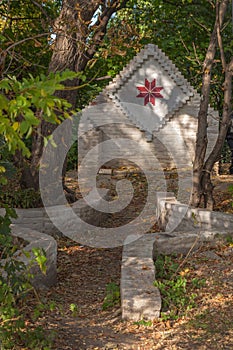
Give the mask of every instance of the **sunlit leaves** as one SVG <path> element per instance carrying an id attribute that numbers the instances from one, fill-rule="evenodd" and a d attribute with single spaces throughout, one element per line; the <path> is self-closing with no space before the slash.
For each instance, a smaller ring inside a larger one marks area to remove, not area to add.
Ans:
<path id="1" fill-rule="evenodd" d="M 29 138 L 34 130 L 40 123 L 42 118 L 51 123 L 58 123 L 65 118 L 69 117 L 69 112 L 70 104 L 65 100 L 54 97 L 55 91 L 64 89 L 62 82 L 67 79 L 72 79 L 78 75 L 75 73 L 70 71 L 66 71 L 62 73 L 53 73 L 48 76 L 41 75 L 34 78 L 31 74 L 28 78 L 23 78 L 21 82 L 15 76 L 5 78 L 0 81 L 0 135 L 3 135 L 8 146 L 9 151 L 13 153 L 18 149 L 21 149 L 24 156 L 29 156 L 30 152 L 23 140 Z"/>
<path id="2" fill-rule="evenodd" d="M 7 74 L 17 74 L 17 77 L 21 77 L 30 72 L 37 74 L 44 71 L 49 63 L 51 54 L 50 43 L 50 38 L 51 26 L 60 9 L 61 1 L 47 0 L 48 1 L 39 0 L 35 1 L 27 0 L 2 0 L 0 3 L 0 28 L 1 34 L 0 39 L 2 51 L 7 50 L 6 62 Z M 11 45 L 12 49 L 8 49 Z M 20 42 L 20 45 L 16 44 Z"/>

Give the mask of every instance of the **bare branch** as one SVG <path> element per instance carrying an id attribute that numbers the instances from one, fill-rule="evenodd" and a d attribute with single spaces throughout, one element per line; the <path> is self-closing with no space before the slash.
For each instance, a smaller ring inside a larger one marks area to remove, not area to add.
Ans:
<path id="1" fill-rule="evenodd" d="M 202 28 L 208 33 L 210 32 L 208 28 L 202 23 L 197 20 L 197 19 L 192 16 L 192 18 L 193 22 L 194 22 L 199 26 Z"/>
<path id="2" fill-rule="evenodd" d="M 35 0 L 31 0 L 32 3 L 40 9 L 40 10 L 45 16 L 46 17 L 50 20 L 51 20 L 51 18 L 45 10 L 43 6 L 36 1 Z"/>
<path id="3" fill-rule="evenodd" d="M 103 38 L 106 32 L 107 25 L 112 15 L 117 12 L 121 9 L 127 4 L 128 0 L 124 0 L 119 2 L 119 0 L 113 0 L 110 7 L 106 7 L 102 14 L 99 17 L 97 22 L 95 26 L 96 27 L 92 39 L 92 44 L 88 51 L 87 52 L 89 57 L 92 57 L 95 51 L 97 44 L 98 46 L 103 39 Z"/>
<path id="4" fill-rule="evenodd" d="M 14 43 L 8 47 L 7 46 L 6 50 L 3 51 L 7 52 L 10 51 L 13 47 L 17 46 L 29 40 L 36 40 L 34 39 L 39 38 L 45 36 L 51 35 L 51 33 L 49 32 L 45 33 L 44 33 L 36 35 L 35 36 L 26 38 Z"/>
<path id="5" fill-rule="evenodd" d="M 224 72 L 226 69 L 226 63 L 224 51 L 223 46 L 221 32 L 220 27 L 219 10 L 219 2 L 217 2 L 216 7 L 216 15 L 217 29 L 217 33 L 218 47 L 219 45 L 221 59 L 223 70 Z"/>
<path id="6" fill-rule="evenodd" d="M 201 63 L 198 57 L 195 44 L 194 41 L 192 44 L 195 56 L 196 60 L 201 67 Z"/>

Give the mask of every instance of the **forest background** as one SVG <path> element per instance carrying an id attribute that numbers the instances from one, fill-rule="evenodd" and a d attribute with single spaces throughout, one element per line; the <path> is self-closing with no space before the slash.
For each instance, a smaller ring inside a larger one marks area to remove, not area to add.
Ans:
<path id="1" fill-rule="evenodd" d="M 0 250 L 1 258 L 10 257 L 10 264 L 1 261 L 1 267 L 8 273 L 0 277 L 0 333 L 1 347 L 10 349 L 25 346 L 29 348 L 48 349 L 47 342 L 40 328 L 36 328 L 34 321 L 41 313 L 45 305 L 39 301 L 37 306 L 29 310 L 26 297 L 30 291 L 36 292 L 30 282 L 29 271 L 21 264 L 16 263 L 13 257 L 15 249 L 9 237 L 10 227 L 10 218 L 16 214 L 5 205 L 5 201 L 12 207 L 23 206 L 37 206 L 40 200 L 38 174 L 40 159 L 46 142 L 53 142 L 51 135 L 54 129 L 65 119 L 85 107 L 132 58 L 148 43 L 156 44 L 176 65 L 185 77 L 202 96 L 198 120 L 198 127 L 194 173 L 192 205 L 213 208 L 212 184 L 210 174 L 214 164 L 221 156 L 226 160 L 229 151 L 225 144 L 225 136 L 230 123 L 232 108 L 233 35 L 232 8 L 232 1 L 226 0 L 150 0 L 66 0 L 62 1 L 46 0 L 2 0 L 0 4 L 0 204 L 6 207 L 5 217 L 0 216 Z M 219 138 L 210 156 L 206 159 L 208 105 L 211 104 L 219 113 Z M 63 171 L 77 166 L 77 144 L 68 153 L 67 163 Z M 34 251 L 37 262 L 44 270 L 46 258 L 41 252 Z M 10 182 L 12 177 L 18 179 L 18 190 Z M 71 308 L 75 313 L 76 308 L 73 304 Z"/>
<path id="2" fill-rule="evenodd" d="M 21 171 L 20 188 L 33 188 L 38 191 L 38 169 L 44 143 L 57 125 L 70 114 L 85 107 L 101 90 L 129 61 L 144 46 L 149 43 L 157 44 L 176 65 L 185 77 L 203 95 L 198 120 L 198 129 L 194 173 L 192 206 L 200 206 L 203 201 L 206 207 L 213 208 L 212 187 L 210 173 L 216 160 L 221 156 L 232 109 L 231 101 L 232 95 L 232 46 L 232 2 L 227 0 L 213 1 L 184 0 L 180 1 L 112 0 L 113 1 L 93 0 L 36 1 L 4 0 L 0 3 L 1 47 L 0 55 L 1 91 L 1 117 L 0 132 L 2 136 L 2 172 L 8 166 L 9 152 L 14 154 L 11 162 Z M 211 155 L 206 159 L 208 103 L 219 111 L 220 119 L 219 137 Z M 75 154 L 74 148 L 69 154 Z"/>

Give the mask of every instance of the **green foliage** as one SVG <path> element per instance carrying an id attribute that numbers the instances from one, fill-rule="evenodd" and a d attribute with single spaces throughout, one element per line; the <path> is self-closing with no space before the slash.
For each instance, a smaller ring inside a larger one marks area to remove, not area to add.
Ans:
<path id="1" fill-rule="evenodd" d="M 233 195 L 233 185 L 229 185 L 228 188 L 229 193 Z"/>
<path id="2" fill-rule="evenodd" d="M 177 319 L 185 313 L 190 309 L 195 306 L 194 299 L 195 301 L 196 294 L 192 293 L 191 295 L 187 294 L 186 286 L 187 282 L 186 278 L 178 275 L 175 279 L 171 280 L 155 281 L 154 285 L 159 288 L 162 296 L 162 311 L 161 315 L 162 319 Z"/>
<path id="3" fill-rule="evenodd" d="M 73 143 L 73 144 L 68 152 L 67 157 L 67 167 L 66 169 L 67 171 L 77 169 L 78 159 L 78 150 L 77 141 Z"/>
<path id="4" fill-rule="evenodd" d="M 232 195 L 233 198 L 233 185 L 229 185 L 228 188 L 229 193 Z M 233 208 L 233 200 L 231 204 L 232 206 Z"/>
<path id="5" fill-rule="evenodd" d="M 206 282 L 206 281 L 205 279 L 193 278 L 191 281 L 192 286 L 197 289 L 201 288 L 201 287 L 205 286 Z"/>
<path id="6" fill-rule="evenodd" d="M 0 147 L 9 153 L 14 154 L 17 150 L 21 150 L 23 156 L 30 157 L 30 149 L 28 141 L 32 135 L 38 132 L 38 128 L 43 118 L 46 121 L 53 124 L 58 124 L 70 115 L 70 104 L 65 100 L 55 96 L 55 91 L 66 89 L 61 83 L 68 79 L 72 79 L 78 75 L 83 75 L 69 71 L 65 71 L 61 73 L 52 73 L 47 76 L 42 74 L 34 78 L 30 73 L 28 78 L 24 77 L 21 82 L 14 76 L 5 78 L 0 81 L 0 136 L 1 142 Z M 8 173 L 3 163 L 0 166 L 0 184 L 5 184 L 7 176 L 10 170 L 10 164 L 8 163 Z M 49 141 L 53 142 L 52 137 L 48 136 Z M 45 137 L 44 141 L 45 145 L 47 141 Z M 9 160 L 3 159 L 4 162 Z"/>
<path id="7" fill-rule="evenodd" d="M 37 248 L 32 248 L 32 251 L 35 257 L 34 259 L 37 263 L 39 267 L 43 274 L 46 274 L 46 270 L 47 268 L 46 264 L 47 260 L 45 251 L 43 249 Z"/>
<path id="8" fill-rule="evenodd" d="M 4 190 L 6 191 L 0 191 L 0 207 L 1 207 L 5 204 L 6 204 L 11 207 L 16 208 L 23 208 L 23 209 L 40 207 L 41 205 L 41 199 L 39 191 L 35 191 L 34 189 L 30 188 L 28 189 L 22 189 L 24 190 L 19 189 L 14 191 Z"/>
<path id="9" fill-rule="evenodd" d="M 12 178 L 16 173 L 16 169 L 12 162 L 12 155 L 9 153 L 7 145 L 3 137 L 1 135 L 0 138 L 0 186 L 6 184 L 8 179 Z"/>
<path id="10" fill-rule="evenodd" d="M 65 80 L 74 78 L 77 74 L 69 71 L 66 71 L 62 73 L 51 73 L 49 76 L 41 75 L 34 78 L 31 74 L 28 79 L 24 78 L 21 82 L 14 77 L 5 78 L 0 81 L 0 121 L 0 135 L 3 136 L 7 143 L 9 151 L 13 153 L 20 148 L 25 156 L 30 156 L 30 152 L 23 140 L 27 139 L 31 136 L 33 131 L 40 123 L 42 114 L 45 121 L 52 123 L 59 123 L 65 118 L 69 117 L 68 110 L 71 106 L 67 101 L 54 96 L 55 91 L 64 89 L 64 86 L 60 83 Z M 59 118 L 57 113 L 55 112 L 59 112 Z"/>
<path id="11" fill-rule="evenodd" d="M 73 303 L 71 303 L 70 306 L 70 311 L 72 312 L 72 316 L 75 317 L 77 316 L 79 309 L 77 305 Z"/>
<path id="12" fill-rule="evenodd" d="M 119 304 L 120 302 L 120 289 L 118 285 L 116 283 L 112 282 L 106 285 L 106 295 L 105 297 L 102 305 L 102 309 L 105 310 Z"/>
<path id="13" fill-rule="evenodd" d="M 231 152 L 226 140 L 225 139 L 223 146 L 221 154 L 221 158 L 220 161 L 222 164 L 227 163 L 231 163 Z"/>
<path id="14" fill-rule="evenodd" d="M 167 279 L 169 279 L 174 275 L 177 270 L 179 266 L 179 264 L 178 263 L 174 261 L 175 255 L 171 256 L 163 255 L 158 255 L 155 262 L 156 276 L 158 278 L 163 278 L 165 275 Z"/>
<path id="15" fill-rule="evenodd" d="M 151 327 L 153 325 L 152 321 L 142 319 L 142 320 L 135 322 L 136 325 L 147 327 Z"/>
<path id="16" fill-rule="evenodd" d="M 193 289 L 198 289 L 205 285 L 205 279 L 192 278 L 188 286 L 188 281 L 184 274 L 177 274 L 179 268 L 179 264 L 174 260 L 174 256 L 159 255 L 155 262 L 156 276 L 156 280 L 154 284 L 160 291 L 162 298 L 162 309 L 161 316 L 162 320 L 177 319 L 184 315 L 191 309 L 195 306 L 195 300 L 198 294 L 193 293 Z"/>
<path id="17" fill-rule="evenodd" d="M 33 251 L 35 258 L 31 260 L 29 265 L 27 266 L 22 262 L 16 259 L 14 254 L 17 248 L 13 243 L 10 233 L 10 228 L 11 218 L 16 216 L 15 211 L 5 206 L 5 215 L 0 217 L 0 254 L 1 258 L 0 263 L 0 338 L 1 350 L 12 349 L 17 347 L 31 349 L 48 349 L 52 340 L 45 337 L 44 330 L 40 327 L 32 327 L 26 322 L 27 294 L 34 290 L 31 281 L 32 275 L 30 271 L 30 266 L 36 261 L 45 273 L 45 268 L 46 258 L 43 252 L 38 249 L 34 249 Z M 30 257 L 30 254 L 25 252 L 26 257 Z"/>
<path id="18" fill-rule="evenodd" d="M 16 169 L 13 164 L 10 161 L 6 160 L 2 160 L 4 161 L 0 161 L 0 174 L 3 174 L 5 175 L 3 176 L 0 175 L 0 185 L 6 185 L 7 183 L 7 179 L 9 179 L 13 177 L 16 173 Z"/>
<path id="19" fill-rule="evenodd" d="M 182 73 L 195 88 L 200 92 L 202 81 L 202 66 L 208 46 L 210 35 L 213 29 L 216 11 L 214 2 L 193 0 L 181 0 L 167 1 L 153 0 L 149 1 L 141 0 L 130 0 L 127 4 L 127 8 L 117 13 L 112 20 L 107 35 L 106 46 L 110 52 L 105 67 L 112 61 L 113 68 L 115 72 L 124 65 L 126 60 L 132 59 L 132 50 L 135 53 L 146 44 L 151 43 L 158 45 L 176 65 Z M 211 103 L 216 109 L 221 110 L 223 98 L 223 91 L 222 87 L 224 75 L 223 76 L 219 49 L 217 51 L 216 58 L 213 70 L 211 84 Z M 233 50 L 231 10 L 231 6 L 229 6 L 222 35 L 223 45 L 227 62 L 229 62 Z M 114 50 L 115 46 L 118 50 Z M 115 53 L 111 56 L 111 52 Z"/>
<path id="20" fill-rule="evenodd" d="M 226 238 L 227 245 L 228 244 L 231 246 L 233 246 L 233 236 L 232 235 L 227 235 Z"/>
<path id="21" fill-rule="evenodd" d="M 1 191 L 1 206 L 5 207 L 6 212 L 4 216 L 0 216 L 0 253 L 1 257 L 0 264 L 1 275 L 0 280 L 0 335 L 1 349 L 25 348 L 30 349 L 48 349 L 51 341 L 46 337 L 42 328 L 33 326 L 32 322 L 43 313 L 45 307 L 40 303 L 34 308 L 31 321 L 27 311 L 27 297 L 34 289 L 31 283 L 33 277 L 30 268 L 33 264 L 37 263 L 43 273 L 46 273 L 46 255 L 39 249 L 33 249 L 33 258 L 28 251 L 23 252 L 30 262 L 27 266 L 15 258 L 14 254 L 17 249 L 13 244 L 10 229 L 11 217 L 16 217 L 15 212 L 4 204 L 8 202 L 11 206 L 32 207 L 38 200 L 39 195 L 34 190 L 29 189 L 24 191 L 15 191 L 14 196 L 7 192 Z M 1 152 L 2 158 L 0 166 L 0 182 L 3 186 L 6 182 L 6 174 L 10 174 L 10 167 L 6 163 L 12 154 L 19 150 L 26 157 L 31 156 L 27 141 L 36 130 L 42 119 L 54 124 L 59 123 L 65 118 L 69 117 L 69 110 L 70 106 L 66 101 L 55 96 L 55 91 L 65 89 L 61 82 L 68 79 L 72 79 L 78 74 L 66 71 L 62 73 L 51 74 L 47 76 L 42 74 L 35 78 L 30 74 L 28 78 L 24 77 L 20 80 L 13 76 L 6 77 L 0 81 L 0 130 L 1 148 L 5 153 Z"/>
<path id="22" fill-rule="evenodd" d="M 40 0 L 35 1 L 27 0 L 20 0 L 14 1 L 10 0 L 0 0 L 0 12 L 1 16 L 0 25 L 0 38 L 2 51 L 7 50 L 7 53 L 5 65 L 6 69 L 6 74 L 11 75 L 17 73 L 17 77 L 21 79 L 25 75 L 29 73 L 35 74 L 39 74 L 46 71 L 47 69 L 52 52 L 51 49 L 51 24 L 57 16 L 60 10 L 61 1 L 47 0 L 46 1 Z"/>

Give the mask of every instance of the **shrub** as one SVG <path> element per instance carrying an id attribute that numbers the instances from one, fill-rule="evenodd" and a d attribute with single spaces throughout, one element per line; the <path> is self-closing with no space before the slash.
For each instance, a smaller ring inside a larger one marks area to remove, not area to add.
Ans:
<path id="1" fill-rule="evenodd" d="M 32 276 L 30 272 L 30 267 L 27 267 L 24 263 L 17 260 L 14 255 L 17 248 L 14 246 L 10 232 L 11 217 L 16 217 L 15 211 L 5 206 L 5 215 L 0 217 L 0 303 L 0 338 L 1 350 L 10 349 L 21 349 L 27 347 L 27 349 L 49 349 L 50 340 L 47 339 L 44 335 L 44 330 L 40 327 L 33 327 L 28 324 L 28 315 L 26 315 L 27 307 L 27 297 L 34 289 L 31 283 Z M 46 260 L 44 254 L 37 249 L 34 251 L 35 255 L 35 259 L 31 259 L 31 263 L 37 261 L 42 270 L 45 271 L 44 269 Z"/>
<path id="2" fill-rule="evenodd" d="M 109 308 L 119 304 L 120 302 L 120 289 L 118 285 L 116 283 L 112 282 L 106 285 L 106 295 L 103 302 L 102 309 L 105 310 Z"/>
<path id="3" fill-rule="evenodd" d="M 35 191 L 34 189 L 30 188 L 29 189 L 25 189 L 23 190 L 19 189 L 12 192 L 8 191 L 10 190 L 4 192 L 0 191 L 0 206 L 2 206 L 5 204 L 13 208 L 24 208 L 22 209 L 41 207 L 42 205 L 41 199 L 39 191 Z"/>
<path id="4" fill-rule="evenodd" d="M 156 276 L 156 280 L 154 284 L 160 291 L 162 298 L 162 306 L 161 317 L 163 320 L 172 319 L 177 319 L 184 315 L 191 309 L 195 306 L 195 300 L 198 294 L 193 293 L 193 289 L 199 288 L 205 284 L 205 280 L 196 278 L 187 279 L 188 275 L 188 272 L 178 274 L 179 266 L 174 256 L 159 255 L 155 262 Z"/>

